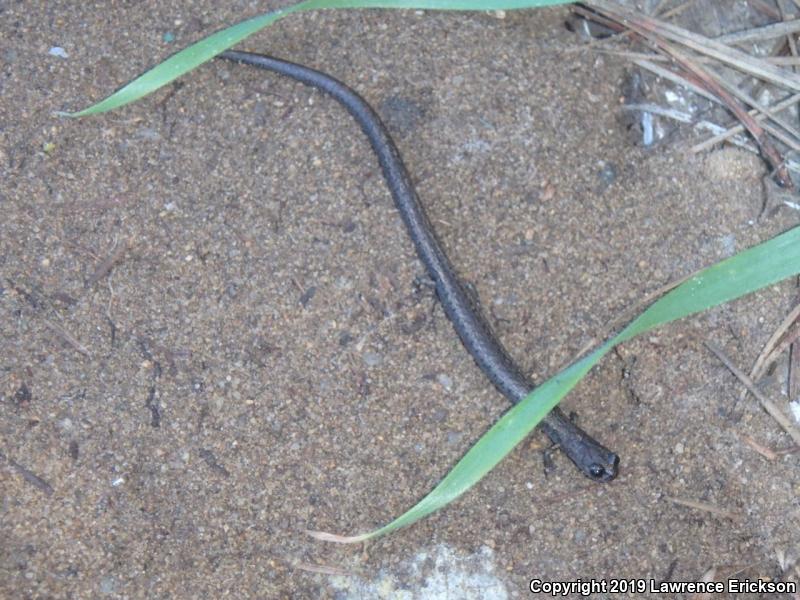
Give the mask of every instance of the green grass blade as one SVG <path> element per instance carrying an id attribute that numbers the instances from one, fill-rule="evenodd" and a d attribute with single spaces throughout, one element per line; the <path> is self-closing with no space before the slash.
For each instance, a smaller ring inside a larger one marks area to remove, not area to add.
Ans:
<path id="1" fill-rule="evenodd" d="M 489 429 L 430 493 L 408 511 L 390 523 L 369 533 L 347 537 L 323 532 L 309 531 L 310 535 L 320 540 L 347 543 L 355 543 L 378 537 L 413 523 L 453 501 L 475 484 L 505 457 L 583 377 L 609 348 L 602 347 L 593 353 L 570 366 L 535 389 L 531 394 L 509 411 Z"/>
<path id="2" fill-rule="evenodd" d="M 769 241 L 735 255 L 702 271 L 658 300 L 612 340 L 615 344 L 631 338 L 645 331 L 677 319 L 696 313 L 755 291 L 797 273 L 800 268 L 798 241 L 800 234 L 795 228 Z"/>
<path id="3" fill-rule="evenodd" d="M 364 534 L 348 537 L 320 532 L 308 532 L 313 536 L 322 540 L 349 543 L 362 541 L 377 537 L 411 524 L 454 500 L 474 485 L 524 439 L 544 417 L 590 370 L 601 358 L 617 344 L 661 325 L 737 298 L 763 288 L 800 272 L 800 226 L 770 240 L 705 269 L 676 288 L 653 304 L 628 326 L 589 355 L 571 365 L 538 387 L 522 401 L 506 413 L 465 455 L 433 490 L 411 509 L 385 526 Z"/>
<path id="4" fill-rule="evenodd" d="M 252 18 L 215 33 L 173 55 L 158 65 L 127 84 L 103 100 L 83 110 L 73 113 L 60 113 L 66 116 L 81 117 L 110 111 L 135 101 L 164 86 L 256 32 L 284 16 L 280 10 Z"/>
<path id="5" fill-rule="evenodd" d="M 410 9 L 417 10 L 446 10 L 469 11 L 512 10 L 541 7 L 567 3 L 568 0 L 308 0 L 295 6 L 302 6 L 302 10 L 356 8 Z"/>
<path id="6" fill-rule="evenodd" d="M 307 0 L 301 3 L 254 17 L 217 32 L 178 52 L 130 82 L 103 100 L 87 108 L 74 113 L 60 112 L 61 116 L 80 117 L 107 112 L 135 101 L 153 92 L 197 67 L 267 26 L 292 13 L 311 10 L 337 8 L 381 8 L 473 11 L 478 10 L 510 10 L 545 6 L 564 3 L 566 0 Z"/>

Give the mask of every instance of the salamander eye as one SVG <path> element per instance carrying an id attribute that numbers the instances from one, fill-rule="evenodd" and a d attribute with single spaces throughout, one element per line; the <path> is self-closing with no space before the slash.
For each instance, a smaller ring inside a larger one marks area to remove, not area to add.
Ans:
<path id="1" fill-rule="evenodd" d="M 606 471 L 604 467 L 597 463 L 593 463 L 588 467 L 589 475 L 594 479 L 600 479 L 606 475 Z"/>

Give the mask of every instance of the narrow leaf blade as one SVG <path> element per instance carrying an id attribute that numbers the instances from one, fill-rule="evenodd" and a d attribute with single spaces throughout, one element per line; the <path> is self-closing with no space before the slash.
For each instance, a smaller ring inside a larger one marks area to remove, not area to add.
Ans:
<path id="1" fill-rule="evenodd" d="M 73 113 L 61 113 L 70 117 L 82 117 L 110 111 L 135 101 L 153 92 L 188 72 L 283 16 L 282 11 L 276 11 L 258 16 L 217 32 L 171 56 L 161 63 L 127 84 L 103 100 L 83 110 Z"/>
<path id="2" fill-rule="evenodd" d="M 565 0 L 309 0 L 288 7 L 256 16 L 215 33 L 178 52 L 130 82 L 100 102 L 77 112 L 58 112 L 61 116 L 80 117 L 98 114 L 118 108 L 144 97 L 192 70 L 267 26 L 292 13 L 318 9 L 349 8 L 421 9 L 434 10 L 511 10 L 538 7 L 565 3 Z"/>
<path id="3" fill-rule="evenodd" d="M 328 541 L 345 542 L 358 542 L 381 536 L 411 524 L 451 502 L 479 481 L 533 430 L 544 417 L 591 369 L 609 351 L 617 344 L 667 323 L 740 297 L 800 273 L 800 227 L 796 227 L 770 240 L 707 268 L 685 282 L 657 301 L 621 332 L 589 355 L 571 365 L 541 385 L 510 410 L 488 430 L 431 492 L 410 509 L 386 525 L 367 533 L 349 537 L 313 532 L 314 537 Z"/>

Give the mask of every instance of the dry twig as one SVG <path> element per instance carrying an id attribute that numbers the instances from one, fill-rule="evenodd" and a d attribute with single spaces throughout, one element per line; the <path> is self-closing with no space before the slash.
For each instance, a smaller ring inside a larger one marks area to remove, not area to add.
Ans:
<path id="1" fill-rule="evenodd" d="M 109 255 L 99 263 L 90 277 L 86 281 L 83 288 L 87 289 L 91 287 L 110 272 L 115 265 L 122 257 L 129 246 L 128 241 L 126 240 L 118 243 L 117 245 Z"/>
<path id="2" fill-rule="evenodd" d="M 713 514 L 725 518 L 736 520 L 741 516 L 735 512 L 720 508 L 714 505 L 705 502 L 689 499 L 684 499 L 668 496 L 664 496 L 665 499 L 676 504 L 692 508 Z"/>
<path id="3" fill-rule="evenodd" d="M 769 448 L 757 442 L 755 439 L 748 435 L 739 435 L 741 440 L 759 454 L 768 460 L 773 461 L 779 458 L 778 454 Z"/>
<path id="4" fill-rule="evenodd" d="M 718 135 L 712 137 L 692 147 L 690 151 L 694 154 L 704 151 L 725 140 L 744 131 L 744 127 L 741 123 L 730 128 L 726 131 Z M 789 97 L 781 101 L 770 107 L 770 110 L 774 113 L 780 112 L 800 102 L 800 94 L 794 94 Z M 760 121 L 768 117 L 765 113 L 759 113 L 754 109 L 749 112 L 756 120 Z"/>
<path id="5" fill-rule="evenodd" d="M 57 334 L 72 347 L 80 353 L 89 358 L 93 358 L 91 352 L 84 346 L 71 334 L 64 329 L 59 325 L 49 320 L 45 319 L 43 321 L 46 326 Z"/>
<path id="6" fill-rule="evenodd" d="M 590 0 L 586 3 L 603 14 L 624 24 L 641 34 L 651 33 L 680 44 L 695 51 L 712 57 L 727 65 L 745 73 L 795 91 L 800 91 L 800 76 L 780 69 L 762 59 L 751 56 L 739 50 L 727 46 L 717 41 L 663 21 L 652 18 L 608 0 Z"/>
<path id="7" fill-rule="evenodd" d="M 749 377 L 736 367 L 720 348 L 710 342 L 706 342 L 706 345 L 717 357 L 748 389 L 758 400 L 762 406 L 779 424 L 792 438 L 796 444 L 800 445 L 800 431 L 797 430 L 786 415 L 770 400 L 759 391 Z"/>
<path id="8" fill-rule="evenodd" d="M 765 128 L 752 118 L 722 83 L 720 79 L 702 66 L 690 56 L 666 41 L 671 40 L 706 55 L 711 56 L 747 72 L 772 81 L 778 79 L 800 91 L 800 78 L 792 73 L 784 73 L 778 78 L 781 69 L 734 49 L 679 27 L 649 17 L 606 0 L 591 0 L 590 5 L 607 18 L 620 21 L 679 63 L 689 74 L 688 79 L 717 97 L 738 118 L 751 134 L 774 171 L 776 179 L 781 186 L 792 188 L 792 182 L 782 158 L 765 134 Z"/>

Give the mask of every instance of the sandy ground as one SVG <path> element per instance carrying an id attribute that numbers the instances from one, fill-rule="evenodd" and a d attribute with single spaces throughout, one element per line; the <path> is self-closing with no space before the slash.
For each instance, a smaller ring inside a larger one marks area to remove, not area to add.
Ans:
<path id="1" fill-rule="evenodd" d="M 746 435 L 777 451 L 791 443 L 703 345 L 713 340 L 746 370 L 798 297 L 791 281 L 628 343 L 599 366 L 562 405 L 623 458 L 620 477 L 608 485 L 592 484 L 557 452 L 545 461 L 547 440 L 537 432 L 457 503 L 410 528 L 365 546 L 329 546 L 304 536 L 306 527 L 353 534 L 383 524 L 426 493 L 507 407 L 466 354 L 431 293 L 365 140 L 339 105 L 301 84 L 230 64 L 212 63 L 136 106 L 80 122 L 53 117 L 52 110 L 84 108 L 182 45 L 271 5 L 199 1 L 172 8 L 151 1 L 77 5 L 71 2 L 7 3 L 0 8 L 0 315 L 0 595 L 4 598 L 526 598 L 530 578 L 553 580 L 636 577 L 675 581 L 699 579 L 711 566 L 744 577 L 780 577 L 780 558 L 800 550 L 797 454 L 769 462 L 742 441 Z M 364 11 L 293 16 L 240 46 L 311 64 L 350 83 L 379 108 L 391 126 L 437 229 L 458 269 L 474 286 L 509 351 L 540 381 L 552 374 L 619 315 L 665 283 L 783 231 L 797 220 L 787 208 L 761 218 L 763 168 L 757 159 L 732 149 L 692 158 L 674 147 L 647 151 L 633 145 L 618 116 L 625 63 L 569 49 L 577 42 L 563 27 L 563 9 L 491 15 Z M 676 504 L 669 497 L 703 501 L 731 513 L 733 519 Z M 780 365 L 764 388 L 779 397 L 786 365 Z M 338 574 L 308 572 L 312 564 Z M 62 46 L 66 58 L 47 53 Z"/>

